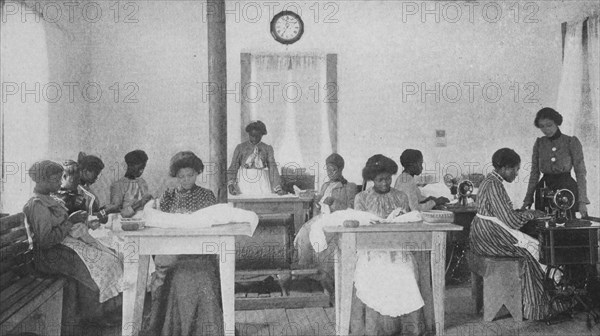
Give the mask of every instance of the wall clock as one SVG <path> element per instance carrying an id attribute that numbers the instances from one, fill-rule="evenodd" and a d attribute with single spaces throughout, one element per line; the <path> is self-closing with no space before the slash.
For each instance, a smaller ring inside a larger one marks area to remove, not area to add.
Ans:
<path id="1" fill-rule="evenodd" d="M 297 42 L 302 36 L 304 32 L 304 23 L 299 15 L 291 11 L 282 11 L 274 16 L 270 24 L 270 30 L 272 35 L 275 40 L 283 44 L 291 44 Z"/>

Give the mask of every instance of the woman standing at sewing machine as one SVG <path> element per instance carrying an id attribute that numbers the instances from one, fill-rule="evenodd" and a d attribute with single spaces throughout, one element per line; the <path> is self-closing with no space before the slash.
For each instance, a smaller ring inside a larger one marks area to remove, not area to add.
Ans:
<path id="1" fill-rule="evenodd" d="M 282 195 L 285 193 L 281 186 L 281 180 L 277 165 L 275 161 L 273 147 L 261 142 L 263 136 L 267 134 L 266 125 L 260 121 L 256 121 L 247 125 L 246 130 L 249 136 L 249 140 L 238 145 L 235 149 L 231 164 L 228 170 L 228 190 L 231 195 L 243 194 L 260 195 L 266 195 L 274 193 Z"/>
<path id="2" fill-rule="evenodd" d="M 503 184 L 505 182 L 512 183 L 518 175 L 521 160 L 519 155 L 513 150 L 508 148 L 501 148 L 492 155 L 492 162 L 494 169 L 481 183 L 477 197 L 477 214 L 472 223 L 469 238 L 472 252 L 479 255 L 505 257 L 518 257 L 524 259 L 524 273 L 521 288 L 523 299 L 523 317 L 532 320 L 541 320 L 547 317 L 550 312 L 550 299 L 544 288 L 545 273 L 537 259 L 539 248 L 538 241 L 518 231 L 523 225 L 541 214 L 539 210 L 515 210 Z M 560 307 L 555 307 L 559 311 L 563 309 Z"/>
<path id="3" fill-rule="evenodd" d="M 583 217 L 587 216 L 587 207 L 588 201 L 586 187 L 586 170 L 581 142 L 576 137 L 562 134 L 559 127 L 564 119 L 561 114 L 551 108 L 543 108 L 537 112 L 534 122 L 535 126 L 543 132 L 544 136 L 537 139 L 533 148 L 531 172 L 527 191 L 522 208 L 527 208 L 534 204 L 536 209 L 544 211 L 544 203 L 540 193 L 540 189 L 546 187 L 552 190 L 567 189 L 571 191 L 575 197 L 575 203 L 571 215 L 574 219 L 574 213 L 578 210 Z M 576 180 L 571 176 L 572 168 L 575 172 Z M 540 180 L 540 173 L 544 174 Z"/>

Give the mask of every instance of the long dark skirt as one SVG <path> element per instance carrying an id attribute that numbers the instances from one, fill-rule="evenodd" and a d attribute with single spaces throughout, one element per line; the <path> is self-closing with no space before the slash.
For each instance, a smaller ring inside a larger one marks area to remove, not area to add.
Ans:
<path id="1" fill-rule="evenodd" d="M 176 335 L 189 336 L 204 335 L 211 336 L 224 334 L 223 327 L 223 317 L 218 262 L 215 256 L 199 255 L 201 256 L 180 256 L 176 262 L 168 270 L 164 283 L 153 292 L 152 305 L 150 315 L 144 320 L 142 335 Z"/>
<path id="2" fill-rule="evenodd" d="M 564 189 L 570 190 L 575 195 L 575 202 L 573 207 L 568 212 L 569 217 L 575 218 L 575 214 L 578 210 L 578 204 L 579 196 L 577 183 L 569 173 L 564 173 L 562 174 L 544 174 L 538 183 L 534 194 L 535 206 L 536 209 L 544 211 L 549 205 L 548 201 L 542 198 L 540 190 L 545 186 L 553 190 Z"/>
<path id="3" fill-rule="evenodd" d="M 64 245 L 58 244 L 48 249 L 34 251 L 34 262 L 36 271 L 44 274 L 55 275 L 62 275 L 70 279 L 72 290 L 69 294 L 65 293 L 65 298 L 63 306 L 66 311 L 65 317 L 68 321 L 63 322 L 77 324 L 79 319 L 93 319 L 103 317 L 103 305 L 99 301 L 99 289 L 90 274 L 85 264 L 74 250 Z"/>

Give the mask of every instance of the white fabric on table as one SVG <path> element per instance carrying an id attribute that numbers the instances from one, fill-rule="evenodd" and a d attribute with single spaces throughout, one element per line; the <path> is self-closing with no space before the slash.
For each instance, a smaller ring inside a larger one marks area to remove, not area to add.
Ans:
<path id="1" fill-rule="evenodd" d="M 337 211 L 331 214 L 320 215 L 315 221 L 311 227 L 311 230 L 309 236 L 311 243 L 315 252 L 323 252 L 327 247 L 327 243 L 324 230 L 324 226 L 343 226 L 344 221 L 349 220 L 355 220 L 359 221 L 359 226 L 366 226 L 371 225 L 374 223 L 381 223 L 383 224 L 417 222 L 422 221 L 422 218 L 418 211 L 414 211 L 394 217 L 395 211 L 386 219 L 383 219 L 374 214 L 368 212 L 351 209 Z"/>
<path id="2" fill-rule="evenodd" d="M 249 223 L 251 228 L 248 235 L 252 236 L 258 224 L 259 219 L 257 214 L 251 211 L 235 208 L 229 204 L 217 204 L 204 208 L 192 213 L 186 214 L 166 213 L 153 208 L 154 201 L 150 201 L 146 205 L 144 209 L 145 226 L 169 229 L 191 229 L 210 228 L 215 225 L 219 225 L 233 223 Z"/>
<path id="3" fill-rule="evenodd" d="M 441 183 L 438 183 L 428 184 L 423 187 L 420 188 L 421 194 L 426 198 L 431 196 L 436 197 L 445 197 L 451 200 L 455 197 L 451 194 L 451 193 L 449 188 L 443 183 L 439 182 Z"/>

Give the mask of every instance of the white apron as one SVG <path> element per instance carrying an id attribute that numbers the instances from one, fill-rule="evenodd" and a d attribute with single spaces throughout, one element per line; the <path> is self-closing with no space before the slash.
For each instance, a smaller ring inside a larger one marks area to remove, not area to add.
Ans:
<path id="1" fill-rule="evenodd" d="M 358 259 L 355 272 L 355 285 L 357 297 L 368 306 L 383 315 L 398 317 L 412 312 L 422 307 L 424 303 L 418 286 L 415 261 L 411 252 L 364 251 L 358 253 Z"/>
<path id="2" fill-rule="evenodd" d="M 269 177 L 269 169 L 267 168 L 258 169 L 254 168 L 240 168 L 238 171 L 237 180 L 238 185 L 241 195 L 268 195 L 273 194 Z"/>
<path id="3" fill-rule="evenodd" d="M 99 288 L 99 302 L 102 303 L 116 296 L 123 291 L 123 259 L 119 258 L 118 254 L 111 250 L 94 238 L 88 235 L 81 238 L 75 238 L 69 235 L 62 242 L 62 244 L 74 250 L 85 264 L 92 278 Z"/>
<path id="4" fill-rule="evenodd" d="M 512 236 L 518 240 L 515 246 L 526 249 L 534 258 L 542 268 L 545 273 L 546 265 L 541 264 L 539 261 L 539 241 L 536 239 L 518 230 L 513 229 L 509 227 L 499 219 L 497 217 L 485 216 L 480 214 L 476 214 L 476 216 L 482 219 L 491 221 L 495 223 L 501 227 L 506 231 Z"/>

